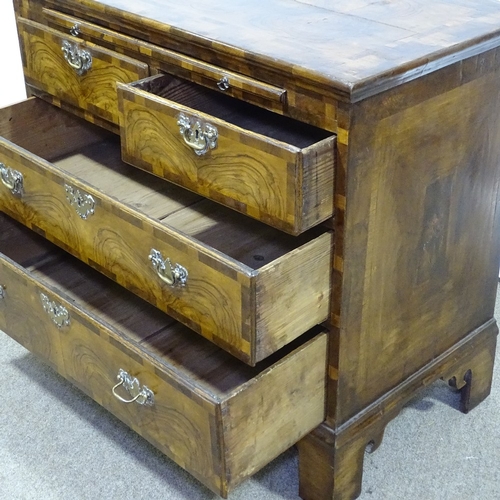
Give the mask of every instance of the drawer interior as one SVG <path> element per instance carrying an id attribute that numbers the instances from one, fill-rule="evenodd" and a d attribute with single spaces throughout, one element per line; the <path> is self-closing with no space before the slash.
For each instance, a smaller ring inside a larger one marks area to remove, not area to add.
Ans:
<path id="1" fill-rule="evenodd" d="M 71 176 L 77 177 L 101 192 L 219 251 L 252 269 L 257 270 L 315 238 L 326 230 L 315 227 L 296 238 L 196 195 L 186 190 L 126 164 L 121 159 L 119 138 L 37 99 L 33 99 L 0 111 L 0 135 L 33 153 L 49 161 Z"/>
<path id="2" fill-rule="evenodd" d="M 318 142 L 331 136 L 330 132 L 306 124 L 290 118 L 277 114 L 222 93 L 167 74 L 163 74 L 129 84 L 133 87 L 221 119 L 228 123 L 253 132 L 294 146 L 298 148 L 306 148 Z"/>
<path id="3" fill-rule="evenodd" d="M 0 252 L 29 271 L 31 275 L 51 287 L 61 296 L 74 303 L 124 337 L 138 345 L 145 353 L 155 358 L 168 370 L 174 369 L 190 385 L 194 384 L 207 393 L 224 399 L 255 378 L 270 366 L 322 331 L 320 327 L 313 329 L 299 339 L 293 342 L 254 367 L 248 366 L 171 318 L 41 237 L 35 234 L 6 215 L 0 213 Z"/>

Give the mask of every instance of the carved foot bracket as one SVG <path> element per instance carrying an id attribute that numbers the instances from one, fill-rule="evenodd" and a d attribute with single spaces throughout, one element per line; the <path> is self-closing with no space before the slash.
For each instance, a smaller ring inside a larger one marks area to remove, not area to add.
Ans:
<path id="1" fill-rule="evenodd" d="M 457 362 L 452 368 L 443 373 L 442 379 L 448 382 L 449 385 L 460 391 L 461 395 L 460 411 L 467 413 L 478 405 L 490 394 L 492 382 L 497 336 L 492 334 L 478 342 L 470 345 L 467 351 Z"/>
<path id="2" fill-rule="evenodd" d="M 391 391 L 346 422 L 334 428 L 325 422 L 298 443 L 299 455 L 300 497 L 305 500 L 352 500 L 358 497 L 361 490 L 364 454 L 368 445 L 372 452 L 380 445 L 386 426 L 419 391 L 440 378 L 444 379 L 461 391 L 461 409 L 465 412 L 470 411 L 490 394 L 498 329 L 495 320 L 490 320 Z"/>
<path id="3" fill-rule="evenodd" d="M 385 426 L 390 419 L 386 422 L 382 420 L 368 423 L 366 427 L 358 432 L 347 431 L 338 435 L 324 423 L 298 443 L 299 455 L 299 496 L 305 500 L 351 500 L 357 498 L 361 490 L 364 455 L 368 445 L 370 451 L 374 451 L 382 441 Z"/>

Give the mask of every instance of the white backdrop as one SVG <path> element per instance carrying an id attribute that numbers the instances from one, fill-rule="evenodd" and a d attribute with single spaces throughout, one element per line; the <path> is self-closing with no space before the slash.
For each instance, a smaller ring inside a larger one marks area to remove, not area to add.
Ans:
<path id="1" fill-rule="evenodd" d="M 22 72 L 22 67 L 18 45 L 17 34 L 14 18 L 12 0 L 0 0 L 0 107 L 22 100 L 26 97 Z"/>

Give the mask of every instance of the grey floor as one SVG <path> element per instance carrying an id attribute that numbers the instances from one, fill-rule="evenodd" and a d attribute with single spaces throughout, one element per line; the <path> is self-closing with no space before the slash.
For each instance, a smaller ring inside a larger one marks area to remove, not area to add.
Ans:
<path id="1" fill-rule="evenodd" d="M 0 331 L 0 500 L 73 500 L 77 499 L 156 500 L 201 500 L 218 498 L 143 440 Z M 466 416 L 457 411 L 457 395 L 442 384 L 436 384 L 410 403 L 386 430 L 384 441 L 376 452 L 365 457 L 362 500 L 463 500 L 500 499 L 500 361 L 498 359 L 492 394 L 484 403 Z M 294 500 L 298 500 L 297 454 L 292 448 L 232 493 L 229 500 Z M 500 312 L 497 301 L 497 319 Z"/>

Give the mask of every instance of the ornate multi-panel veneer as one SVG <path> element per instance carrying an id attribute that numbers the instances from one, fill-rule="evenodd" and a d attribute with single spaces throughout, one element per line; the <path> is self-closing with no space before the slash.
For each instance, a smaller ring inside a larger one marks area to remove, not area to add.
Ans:
<path id="1" fill-rule="evenodd" d="M 228 4 L 217 0 L 202 10 L 185 3 L 142 0 L 14 0 L 29 100 L 0 110 L 0 252 L 0 327 L 222 497 L 293 444 L 299 443 L 300 495 L 306 500 L 351 499 L 359 495 L 365 447 L 379 444 L 386 424 L 417 391 L 442 377 L 461 391 L 464 411 L 473 408 L 490 393 L 497 329 L 493 316 L 500 245 L 498 198 L 500 153 L 500 7 L 497 1 L 414 0 L 400 3 L 376 1 L 271 0 L 264 10 L 256 0 Z"/>

